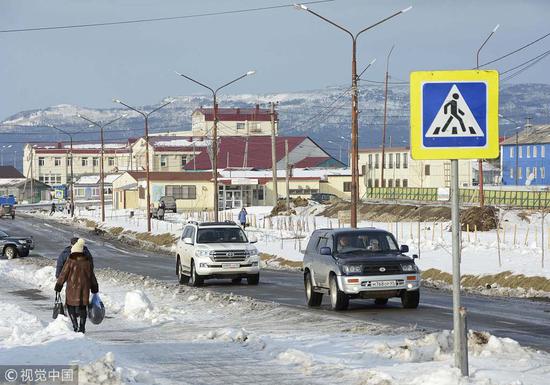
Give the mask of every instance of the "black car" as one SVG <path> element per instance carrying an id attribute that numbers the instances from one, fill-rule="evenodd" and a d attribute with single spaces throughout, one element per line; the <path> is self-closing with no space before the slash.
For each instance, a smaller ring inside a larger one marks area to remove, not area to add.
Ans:
<path id="1" fill-rule="evenodd" d="M 34 247 L 34 245 L 32 237 L 21 237 L 11 236 L 4 232 L 0 230 L 0 250 L 7 259 L 11 259 L 19 256 L 22 257 L 28 256 L 30 252 Z"/>
<path id="2" fill-rule="evenodd" d="M 409 250 L 407 245 L 399 246 L 393 235 L 386 231 L 374 228 L 321 229 L 314 231 L 307 246 L 303 261 L 305 292 L 308 306 L 316 307 L 321 305 L 323 294 L 329 294 L 332 310 L 346 310 L 351 298 L 374 299 L 377 305 L 385 305 L 391 297 L 400 297 L 404 308 L 418 308 L 420 293 L 420 272 L 413 259 L 405 255 Z"/>

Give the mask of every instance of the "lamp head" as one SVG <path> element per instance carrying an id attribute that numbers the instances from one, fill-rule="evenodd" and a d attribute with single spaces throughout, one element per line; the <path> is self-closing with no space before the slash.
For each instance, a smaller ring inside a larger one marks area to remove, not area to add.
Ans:
<path id="1" fill-rule="evenodd" d="M 255 70 L 251 70 L 246 72 L 246 76 L 250 76 L 255 74 L 256 72 Z"/>
<path id="2" fill-rule="evenodd" d="M 497 31 L 500 26 L 500 24 L 497 24 L 492 31 L 494 33 Z"/>
<path id="3" fill-rule="evenodd" d="M 376 62 L 376 58 L 374 58 L 369 64 L 369 66 L 374 64 Z"/>
<path id="4" fill-rule="evenodd" d="M 412 5 L 402 10 L 401 13 L 405 13 L 409 11 L 414 7 Z"/>
<path id="5" fill-rule="evenodd" d="M 308 9 L 308 7 L 302 4 L 294 4 L 294 8 L 297 10 L 302 10 L 307 11 Z"/>
<path id="6" fill-rule="evenodd" d="M 118 99 L 114 99 L 116 98 L 112 99 L 113 102 L 121 104 L 120 103 L 122 102 Z"/>

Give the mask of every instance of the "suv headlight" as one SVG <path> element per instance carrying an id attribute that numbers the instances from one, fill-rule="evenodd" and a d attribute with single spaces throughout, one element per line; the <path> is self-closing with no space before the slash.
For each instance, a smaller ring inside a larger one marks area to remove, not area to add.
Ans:
<path id="1" fill-rule="evenodd" d="M 247 256 L 251 257 L 252 256 L 257 256 L 258 254 L 258 250 L 256 249 L 249 249 L 247 252 Z"/>
<path id="2" fill-rule="evenodd" d="M 405 264 L 401 264 L 402 271 L 405 272 L 416 272 L 417 270 L 416 265 L 412 263 L 407 263 Z"/>
<path id="3" fill-rule="evenodd" d="M 363 269 L 363 266 L 361 265 L 343 265 L 342 268 L 345 274 L 358 274 L 362 273 Z"/>
<path id="4" fill-rule="evenodd" d="M 198 257 L 206 257 L 210 255 L 211 251 L 206 249 L 197 249 L 199 250 L 195 250 L 195 256 Z"/>

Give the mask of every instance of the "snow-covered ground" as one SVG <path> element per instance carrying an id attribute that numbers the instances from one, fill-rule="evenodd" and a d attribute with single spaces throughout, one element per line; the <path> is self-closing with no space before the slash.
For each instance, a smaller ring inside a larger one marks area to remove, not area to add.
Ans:
<path id="1" fill-rule="evenodd" d="M 422 384 L 537 385 L 545 383 L 550 372 L 550 355 L 519 346 L 515 341 L 478 333 L 469 334 L 471 378 L 462 378 L 452 364 L 452 336 L 448 331 L 426 334 L 411 328 L 394 330 L 382 325 L 356 321 L 323 312 L 314 313 L 239 297 L 169 284 L 140 276 L 109 270 L 98 270 L 101 294 L 107 310 L 107 317 L 101 325 L 88 324 L 86 336 L 71 331 L 66 317 L 51 320 L 51 305 L 53 301 L 54 269 L 50 261 L 40 259 L 0 260 L 0 304 L 3 310 L 0 320 L 0 361 L 4 364 L 80 364 L 80 384 L 109 384 L 130 383 L 153 384 L 323 384 L 342 383 L 372 385 Z"/>

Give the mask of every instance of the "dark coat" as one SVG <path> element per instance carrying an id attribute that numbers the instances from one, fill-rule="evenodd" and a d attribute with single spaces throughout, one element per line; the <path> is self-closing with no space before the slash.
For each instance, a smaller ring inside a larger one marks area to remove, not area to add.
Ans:
<path id="1" fill-rule="evenodd" d="M 64 265 L 68 258 L 71 253 L 71 250 L 72 246 L 67 246 L 58 257 L 56 267 L 56 272 L 55 277 L 58 278 L 61 273 L 62 270 Z M 90 258 L 90 262 L 93 270 L 94 267 L 92 255 L 86 246 L 84 246 L 84 254 L 88 256 Z"/>
<path id="2" fill-rule="evenodd" d="M 90 262 L 90 258 L 84 254 L 78 253 L 72 253 L 65 264 L 55 286 L 55 291 L 60 292 L 65 282 L 67 282 L 66 293 L 66 304 L 72 306 L 84 306 L 89 304 L 89 292 L 95 293 L 99 292 L 98 283 Z"/>

